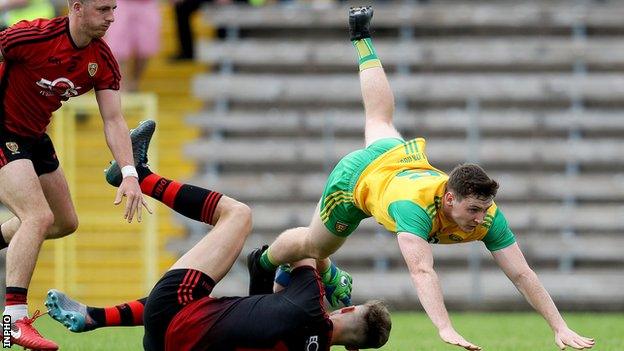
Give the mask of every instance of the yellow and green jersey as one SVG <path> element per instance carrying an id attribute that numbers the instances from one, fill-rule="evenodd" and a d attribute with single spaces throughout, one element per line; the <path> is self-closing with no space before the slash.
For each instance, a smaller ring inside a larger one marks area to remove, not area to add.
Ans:
<path id="1" fill-rule="evenodd" d="M 388 230 L 396 233 L 405 232 L 415 234 L 432 243 L 449 244 L 481 240 L 490 251 L 502 249 L 514 243 L 515 239 L 503 214 L 494 203 L 488 210 L 483 224 L 479 225 L 471 232 L 464 232 L 452 221 L 444 216 L 441 206 L 442 198 L 445 192 L 448 176 L 443 172 L 430 165 L 425 152 L 426 141 L 422 138 L 417 138 L 400 144 L 380 155 L 363 169 L 353 189 L 353 199 L 355 206 L 368 215 L 373 217 Z"/>

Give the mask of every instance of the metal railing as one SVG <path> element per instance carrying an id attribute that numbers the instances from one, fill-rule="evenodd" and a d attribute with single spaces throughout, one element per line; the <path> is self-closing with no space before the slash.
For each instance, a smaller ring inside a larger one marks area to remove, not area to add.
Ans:
<path id="1" fill-rule="evenodd" d="M 76 155 L 76 120 L 78 115 L 92 115 L 99 114 L 99 107 L 93 94 L 88 94 L 70 100 L 54 113 L 51 129 L 56 151 L 59 155 L 61 165 L 65 173 L 70 191 L 74 200 L 76 196 L 76 174 L 77 170 Z M 72 235 L 66 238 L 54 241 L 54 285 L 59 289 L 70 292 L 76 291 L 77 282 L 78 278 L 76 272 L 79 263 L 77 259 L 76 235 Z M 157 207 L 153 201 L 147 200 L 155 214 L 144 216 L 141 228 L 143 240 L 144 280 L 143 284 L 145 291 L 149 292 L 159 277 L 159 264 Z M 147 93 L 123 94 L 122 99 L 122 111 L 133 110 L 140 111 L 141 119 L 157 119 L 158 113 L 157 98 L 155 94 Z M 150 147 L 150 166 L 157 168 L 158 158 L 158 147 Z M 152 145 L 157 145 L 157 133 L 152 140 Z"/>

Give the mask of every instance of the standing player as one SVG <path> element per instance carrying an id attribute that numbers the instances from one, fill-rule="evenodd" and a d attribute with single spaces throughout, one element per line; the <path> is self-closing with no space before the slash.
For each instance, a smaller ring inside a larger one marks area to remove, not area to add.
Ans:
<path id="1" fill-rule="evenodd" d="M 546 320 L 555 334 L 555 342 L 559 347 L 592 348 L 595 340 L 580 336 L 568 327 L 558 311 L 550 296 L 524 258 L 502 213 L 493 202 L 498 186 L 479 166 L 471 164 L 460 165 L 447 175 L 430 165 L 425 152 L 425 140 L 421 138 L 405 141 L 394 127 L 392 121 L 394 99 L 387 79 L 371 40 L 369 27 L 373 12 L 371 7 L 351 8 L 349 15 L 351 38 L 359 57 L 360 81 L 365 111 L 365 148 L 351 153 L 340 161 L 330 175 L 319 205 L 309 226 L 285 231 L 275 241 L 257 260 L 257 266 L 265 268 L 263 273 L 259 268 L 254 275 L 261 278 L 272 275 L 278 265 L 307 257 L 324 258 L 335 252 L 356 228 L 361 220 L 372 216 L 388 230 L 397 234 L 398 243 L 408 267 L 420 301 L 443 341 L 471 350 L 482 349 L 461 336 L 452 325 L 445 307 L 437 275 L 433 268 L 433 259 L 430 243 L 448 244 L 480 240 L 491 252 L 496 262 L 529 302 Z M 349 285 L 345 284 L 334 291 L 339 299 L 350 295 Z M 259 279 L 259 290 L 270 290 L 270 285 Z M 343 271 L 336 274 L 346 276 Z"/>
<path id="2" fill-rule="evenodd" d="M 296 263 L 288 285 L 281 293 L 243 297 L 213 298 L 209 296 L 213 288 L 225 275 L 236 260 L 251 229 L 251 211 L 246 205 L 216 192 L 170 180 L 153 173 L 145 166 L 146 158 L 143 153 L 138 159 L 138 170 L 142 191 L 188 217 L 214 225 L 212 230 L 170 268 L 156 285 L 148 297 L 116 306 L 101 308 L 88 307 L 71 299 L 59 291 L 51 290 L 48 294 L 46 305 L 51 316 L 74 332 L 81 332 L 103 327 L 122 325 L 145 325 L 145 334 L 143 343 L 146 350 L 217 350 L 222 351 L 246 349 L 305 350 L 329 350 L 330 345 L 345 345 L 351 348 L 379 348 L 387 342 L 391 326 L 389 313 L 380 301 L 371 301 L 364 305 L 345 308 L 328 315 L 323 306 L 324 291 L 315 267 L 316 261 L 310 259 Z M 117 186 L 119 177 L 113 165 L 106 174 L 108 182 Z"/>
<path id="3" fill-rule="evenodd" d="M 12 322 L 12 343 L 29 348 L 56 351 L 57 345 L 41 336 L 32 325 L 33 318 L 28 318 L 27 303 L 27 291 L 43 239 L 59 238 L 76 231 L 78 222 L 65 177 L 57 159 L 52 142 L 45 132 L 53 111 L 58 109 L 62 102 L 94 89 L 102 118 L 107 144 L 114 157 L 122 167 L 124 178 L 113 203 L 118 204 L 127 196 L 124 218 L 131 222 L 135 215 L 140 222 L 143 200 L 137 178 L 127 126 L 121 112 L 118 90 L 120 79 L 118 65 L 108 47 L 101 38 L 114 19 L 115 0 L 68 0 L 69 16 L 48 20 L 22 21 L 0 33 L 0 196 L 0 200 L 15 216 L 0 226 L 0 247 L 8 247 L 6 259 L 6 305 L 4 315 L 10 315 Z"/>

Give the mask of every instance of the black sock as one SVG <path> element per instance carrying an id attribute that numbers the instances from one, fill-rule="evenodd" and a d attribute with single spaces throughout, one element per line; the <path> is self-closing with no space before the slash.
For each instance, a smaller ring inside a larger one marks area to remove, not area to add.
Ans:
<path id="1" fill-rule="evenodd" d="M 216 207 L 222 196 L 220 193 L 199 187 L 182 183 L 162 177 L 160 175 L 153 173 L 148 169 L 138 168 L 141 189 L 143 193 L 160 201 L 177 212 L 189 218 L 210 224 L 214 224 L 213 218 Z"/>
<path id="2" fill-rule="evenodd" d="M 27 297 L 28 289 L 26 288 L 19 287 L 7 286 L 5 292 L 6 290 L 5 297 L 5 306 L 18 305 L 27 305 Z"/>
<path id="3" fill-rule="evenodd" d="M 95 328 L 114 326 L 136 326 L 143 325 L 143 311 L 147 298 L 144 298 L 132 301 L 122 304 L 114 306 L 101 308 L 93 307 L 87 307 L 87 314 L 93 319 L 96 324 Z"/>

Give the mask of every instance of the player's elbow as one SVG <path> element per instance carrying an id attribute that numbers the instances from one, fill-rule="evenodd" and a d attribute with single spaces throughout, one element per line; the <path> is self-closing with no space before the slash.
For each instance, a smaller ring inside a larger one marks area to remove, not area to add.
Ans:
<path id="1" fill-rule="evenodd" d="M 510 279 L 515 285 L 520 286 L 525 284 L 529 282 L 532 282 L 538 280 L 538 278 L 536 274 L 532 269 L 528 267 L 515 273 L 509 277 Z"/>
<path id="2" fill-rule="evenodd" d="M 423 263 L 419 263 L 421 264 L 417 264 L 411 265 L 410 270 L 411 275 L 416 279 L 421 279 L 424 277 L 428 277 L 436 274 L 434 269 L 432 265 L 427 264 Z"/>

